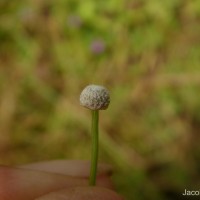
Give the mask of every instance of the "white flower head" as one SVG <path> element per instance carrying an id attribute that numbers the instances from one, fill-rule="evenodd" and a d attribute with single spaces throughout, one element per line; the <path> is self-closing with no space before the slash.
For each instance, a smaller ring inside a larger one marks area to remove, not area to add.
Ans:
<path id="1" fill-rule="evenodd" d="M 110 101 L 110 97 L 109 92 L 105 87 L 97 85 L 87 85 L 89 86 L 85 87 L 81 93 L 80 98 L 80 105 L 81 105 L 92 110 L 106 110 L 109 105 Z"/>

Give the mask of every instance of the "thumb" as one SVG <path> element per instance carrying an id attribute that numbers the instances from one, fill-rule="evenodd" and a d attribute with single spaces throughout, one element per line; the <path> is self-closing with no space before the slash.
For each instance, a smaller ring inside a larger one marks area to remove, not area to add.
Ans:
<path id="1" fill-rule="evenodd" d="M 123 200 L 122 197 L 121 197 L 113 191 L 102 187 L 86 186 L 80 186 L 76 187 L 72 187 L 64 189 L 49 193 L 34 200 L 37 200 L 77 200 L 118 200 Z"/>

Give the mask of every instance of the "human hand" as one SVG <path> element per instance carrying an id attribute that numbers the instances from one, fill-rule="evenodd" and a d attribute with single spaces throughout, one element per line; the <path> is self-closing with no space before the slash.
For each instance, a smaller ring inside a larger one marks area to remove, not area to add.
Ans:
<path id="1" fill-rule="evenodd" d="M 122 200 L 122 198 L 113 191 L 113 186 L 109 177 L 111 174 L 111 169 L 108 165 L 102 164 L 99 165 L 98 169 L 97 186 L 88 186 L 89 169 L 89 165 L 90 165 L 88 161 L 68 161 L 58 160 L 56 161 L 52 161 L 30 164 L 22 166 L 12 167 L 0 166 L 0 199 L 3 200 L 66 200 L 70 199 L 77 200 L 91 199 L 100 200 Z"/>

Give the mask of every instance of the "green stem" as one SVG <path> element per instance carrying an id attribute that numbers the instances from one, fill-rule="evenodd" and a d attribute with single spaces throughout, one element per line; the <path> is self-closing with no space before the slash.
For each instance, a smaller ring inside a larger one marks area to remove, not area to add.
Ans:
<path id="1" fill-rule="evenodd" d="M 96 183 L 97 165 L 98 161 L 98 127 L 99 115 L 99 111 L 97 110 L 92 110 L 92 127 L 91 131 L 92 135 L 92 150 L 91 165 L 90 172 L 89 185 L 94 186 Z"/>

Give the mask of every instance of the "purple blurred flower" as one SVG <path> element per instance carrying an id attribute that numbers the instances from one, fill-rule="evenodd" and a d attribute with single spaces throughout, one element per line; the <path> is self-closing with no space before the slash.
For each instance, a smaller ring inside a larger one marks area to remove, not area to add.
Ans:
<path id="1" fill-rule="evenodd" d="M 67 25 L 72 28 L 80 28 L 82 26 L 83 22 L 81 18 L 79 17 L 81 16 L 75 15 L 70 15 L 67 20 Z"/>
<path id="2" fill-rule="evenodd" d="M 91 43 L 90 48 L 91 52 L 93 52 L 95 54 L 100 54 L 104 52 L 106 47 L 105 42 L 101 39 L 97 39 L 95 40 Z"/>

